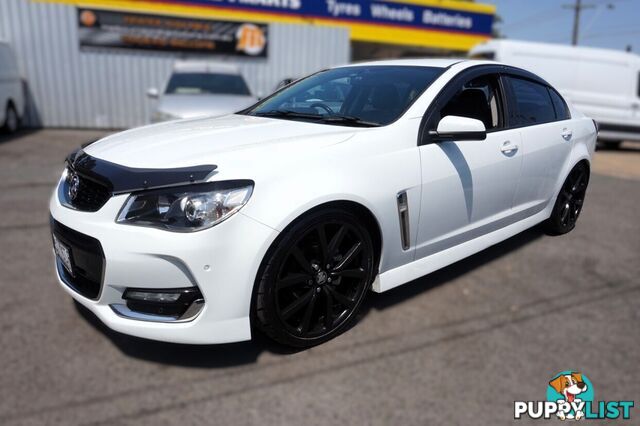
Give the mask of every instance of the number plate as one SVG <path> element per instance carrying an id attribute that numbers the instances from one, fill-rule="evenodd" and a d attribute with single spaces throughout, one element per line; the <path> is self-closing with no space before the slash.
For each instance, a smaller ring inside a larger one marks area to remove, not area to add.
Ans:
<path id="1" fill-rule="evenodd" d="M 71 251 L 69 247 L 60 241 L 58 239 L 55 235 L 53 235 L 54 249 L 56 256 L 59 258 L 67 272 L 73 276 L 74 276 L 72 262 Z"/>

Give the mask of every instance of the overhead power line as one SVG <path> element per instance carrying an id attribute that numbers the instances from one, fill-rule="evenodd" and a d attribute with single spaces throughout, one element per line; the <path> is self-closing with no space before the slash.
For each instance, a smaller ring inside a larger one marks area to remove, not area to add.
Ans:
<path id="1" fill-rule="evenodd" d="M 581 0 L 576 0 L 575 4 L 567 5 L 563 5 L 564 8 L 574 9 L 574 21 L 572 39 L 572 44 L 577 46 L 579 38 L 579 32 L 580 20 L 581 14 L 583 10 L 596 7 L 596 4 L 591 3 L 589 4 L 583 4 Z"/>

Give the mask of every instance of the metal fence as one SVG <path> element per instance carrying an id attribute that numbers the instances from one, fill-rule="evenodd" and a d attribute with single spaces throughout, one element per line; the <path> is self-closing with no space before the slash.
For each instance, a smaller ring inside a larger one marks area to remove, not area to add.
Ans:
<path id="1" fill-rule="evenodd" d="M 25 79 L 28 101 L 26 124 L 32 126 L 94 128 L 126 128 L 148 123 L 152 101 L 145 97 L 146 88 L 163 86 L 175 59 L 185 57 L 179 54 L 120 50 L 81 50 L 79 46 L 76 8 L 66 5 L 33 2 L 29 0 L 0 0 L 0 38 L 10 43 L 17 57 L 19 67 Z M 226 57 L 215 56 L 210 58 L 238 64 L 255 94 L 268 94 L 282 78 L 299 77 L 329 66 L 348 62 L 350 55 L 349 31 L 345 29 L 304 25 L 270 24 L 269 55 L 267 59 Z"/>

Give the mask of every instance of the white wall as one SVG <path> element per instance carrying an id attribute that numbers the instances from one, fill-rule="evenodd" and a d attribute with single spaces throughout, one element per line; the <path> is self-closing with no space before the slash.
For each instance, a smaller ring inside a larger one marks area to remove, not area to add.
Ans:
<path id="1" fill-rule="evenodd" d="M 181 54 L 120 50 L 80 50 L 79 46 L 76 11 L 74 7 L 60 4 L 40 3 L 22 0 L 0 0 L 0 38 L 5 38 L 14 49 L 22 73 L 28 84 L 30 102 L 27 124 L 50 127 L 109 128 L 127 128 L 147 123 L 151 102 L 145 96 L 146 88 L 162 86 L 169 73 L 173 62 Z M 350 45 L 348 29 L 294 25 L 271 24 L 269 30 L 269 58 L 263 59 L 213 56 L 218 60 L 236 63 L 240 66 L 254 92 L 268 94 L 280 80 L 287 77 L 299 77 L 330 66 L 348 62 L 350 58 Z"/>

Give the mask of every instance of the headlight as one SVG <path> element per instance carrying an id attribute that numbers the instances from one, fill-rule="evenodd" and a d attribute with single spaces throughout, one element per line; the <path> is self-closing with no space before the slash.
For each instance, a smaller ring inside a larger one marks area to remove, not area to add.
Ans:
<path id="1" fill-rule="evenodd" d="M 245 205 L 251 196 L 253 189 L 253 182 L 246 180 L 217 182 L 147 191 L 131 194 L 118 216 L 117 223 L 154 227 L 177 232 L 192 232 L 209 228 L 227 219 Z"/>

